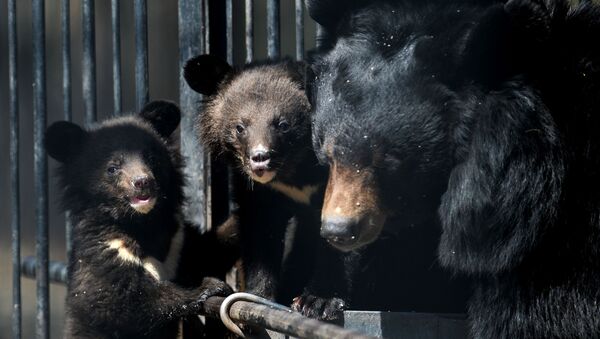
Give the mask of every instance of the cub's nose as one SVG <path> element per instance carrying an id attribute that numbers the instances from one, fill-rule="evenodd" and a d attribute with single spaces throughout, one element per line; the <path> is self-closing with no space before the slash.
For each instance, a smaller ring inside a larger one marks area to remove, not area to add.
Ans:
<path id="1" fill-rule="evenodd" d="M 251 161 L 255 163 L 262 163 L 266 162 L 270 160 L 270 152 L 262 150 L 258 150 L 253 153 L 251 157 Z"/>
<path id="2" fill-rule="evenodd" d="M 143 189 L 151 187 L 153 184 L 153 179 L 149 176 L 144 175 L 146 176 L 138 176 L 133 178 L 132 183 L 133 186 L 138 189 Z"/>

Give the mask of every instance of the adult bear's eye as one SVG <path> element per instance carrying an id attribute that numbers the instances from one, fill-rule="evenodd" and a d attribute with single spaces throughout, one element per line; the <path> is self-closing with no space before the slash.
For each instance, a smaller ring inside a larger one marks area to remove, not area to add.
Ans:
<path id="1" fill-rule="evenodd" d="M 280 121 L 278 125 L 278 129 L 282 132 L 284 133 L 288 131 L 289 131 L 290 127 L 289 123 L 286 121 Z"/>
<path id="2" fill-rule="evenodd" d="M 236 127 L 236 130 L 238 134 L 242 134 L 245 130 L 245 128 L 242 124 L 238 124 Z"/>
<path id="3" fill-rule="evenodd" d="M 113 175 L 118 172 L 118 167 L 114 166 L 109 166 L 107 169 L 107 173 Z"/>

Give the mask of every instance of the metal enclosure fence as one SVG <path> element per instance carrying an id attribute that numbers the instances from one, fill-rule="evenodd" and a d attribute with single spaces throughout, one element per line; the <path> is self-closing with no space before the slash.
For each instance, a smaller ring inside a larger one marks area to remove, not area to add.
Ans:
<path id="1" fill-rule="evenodd" d="M 12 275 L 12 318 L 11 325 L 13 338 L 22 338 L 22 308 L 21 275 L 35 276 L 36 288 L 36 338 L 50 337 L 49 281 L 66 281 L 65 263 L 49 262 L 49 186 L 48 163 L 44 146 L 44 133 L 48 120 L 47 101 L 48 86 L 60 86 L 62 93 L 62 119 L 72 121 L 80 110 L 73 108 L 75 86 L 81 86 L 81 99 L 83 103 L 83 122 L 87 126 L 94 124 L 98 116 L 98 106 L 96 32 L 96 4 L 94 0 L 60 0 L 60 50 L 62 75 L 60 83 L 47 83 L 48 66 L 46 52 L 47 14 L 45 0 L 31 0 L 32 44 L 32 111 L 21 112 L 19 86 L 22 56 L 18 55 L 18 23 L 17 0 L 6 0 L 8 55 L 8 114 L 10 137 L 10 212 Z M 307 49 L 315 44 L 314 23 L 305 26 L 304 0 L 290 0 L 284 4 L 295 20 L 281 22 L 282 7 L 279 0 L 229 0 L 179 0 L 177 4 L 178 14 L 178 50 L 173 53 L 178 55 L 179 70 L 185 62 L 194 55 L 212 52 L 223 56 L 233 65 L 235 55 L 243 55 L 246 62 L 251 62 L 260 51 L 256 44 L 257 28 L 265 29 L 267 37 L 266 54 L 268 58 L 278 58 L 281 54 L 281 38 L 295 40 L 294 58 L 302 60 Z M 120 116 L 123 111 L 123 84 L 125 77 L 123 73 L 121 32 L 123 20 L 133 20 L 135 36 L 134 76 L 135 88 L 135 110 L 139 110 L 150 99 L 149 81 L 161 81 L 149 78 L 149 66 L 148 29 L 148 0 L 133 0 L 133 18 L 121 17 L 121 0 L 110 0 L 110 8 L 112 95 L 112 116 Z M 187 161 L 186 173 L 190 183 L 185 191 L 191 201 L 186 211 L 186 216 L 205 229 L 211 225 L 213 203 L 211 199 L 211 181 L 215 172 L 209 156 L 197 145 L 192 129 L 193 117 L 201 97 L 188 88 L 179 71 L 179 104 L 183 113 L 180 130 L 181 150 Z M 31 114 L 33 118 L 33 175 L 35 202 L 35 259 L 21 260 L 21 230 L 23 213 L 30 213 L 31 209 L 23 209 L 20 203 L 22 198 L 20 183 L 23 170 L 19 165 L 23 153 L 29 154 L 29 150 L 22 149 L 19 123 L 23 114 Z M 75 28 L 80 29 L 82 37 L 81 60 L 75 60 L 71 33 Z M 66 215 L 66 252 L 70 251 L 71 226 Z M 255 9 L 266 7 L 266 22 L 257 22 Z M 74 79 L 73 74 L 74 63 L 81 63 L 81 79 Z M 235 43 L 234 28 L 243 33 L 243 44 Z M 281 37 L 281 26 L 288 26 L 294 33 Z M 79 6 L 80 17 L 72 17 L 72 6 Z M 226 177 L 218 183 L 228 182 Z M 101 101 L 110 100 L 102 96 Z"/>

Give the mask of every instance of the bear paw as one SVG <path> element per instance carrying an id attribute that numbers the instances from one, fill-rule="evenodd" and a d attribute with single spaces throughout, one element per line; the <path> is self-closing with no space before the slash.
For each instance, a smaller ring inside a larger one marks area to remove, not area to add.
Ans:
<path id="1" fill-rule="evenodd" d="M 194 303 L 198 306 L 203 305 L 205 301 L 209 298 L 214 296 L 218 296 L 225 297 L 233 293 L 233 289 L 223 281 L 213 278 L 208 277 L 203 279 L 201 286 L 196 289 L 199 294 Z"/>
<path id="2" fill-rule="evenodd" d="M 342 318 L 343 312 L 347 307 L 346 303 L 342 299 L 336 298 L 323 298 L 306 294 L 301 296 L 294 298 L 291 307 L 295 311 L 299 312 L 306 317 L 329 321 L 340 319 Z"/>

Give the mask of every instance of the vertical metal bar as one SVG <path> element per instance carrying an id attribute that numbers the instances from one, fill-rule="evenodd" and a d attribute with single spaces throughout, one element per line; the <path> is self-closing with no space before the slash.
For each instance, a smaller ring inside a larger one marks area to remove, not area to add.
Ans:
<path id="1" fill-rule="evenodd" d="M 9 76 L 9 104 L 10 126 L 10 170 L 11 176 L 10 180 L 11 190 L 11 212 L 12 268 L 13 272 L 12 283 L 12 334 L 14 339 L 20 339 L 22 326 L 21 295 L 20 240 L 20 216 L 19 153 L 19 119 L 18 96 L 18 64 L 17 51 L 16 0 L 8 0 L 8 32 Z"/>
<path id="2" fill-rule="evenodd" d="M 303 15 L 304 9 L 304 0 L 295 0 L 295 21 L 296 27 L 295 25 L 296 45 L 296 60 L 300 61 L 304 59 L 304 19 Z"/>
<path id="3" fill-rule="evenodd" d="M 226 16 L 226 57 L 227 62 L 231 65 L 233 64 L 233 13 L 232 0 L 226 0 L 225 4 Z"/>
<path id="4" fill-rule="evenodd" d="M 267 0 L 267 34 L 268 58 L 273 59 L 278 59 L 280 56 L 280 0 Z"/>
<path id="5" fill-rule="evenodd" d="M 208 54 L 210 54 L 210 19 L 209 4 L 209 0 L 203 0 L 204 4 L 204 16 L 200 18 L 203 19 L 202 26 L 204 34 L 204 48 L 203 53 Z"/>
<path id="6" fill-rule="evenodd" d="M 323 32 L 323 28 L 320 24 L 316 23 L 316 47 L 319 48 L 322 46 Z"/>
<path id="7" fill-rule="evenodd" d="M 72 108 L 71 89 L 72 85 L 71 78 L 71 68 L 70 17 L 70 0 L 61 0 L 61 28 L 62 50 L 63 99 L 63 118 L 67 121 L 72 121 Z M 70 214 L 67 210 L 65 214 L 65 224 L 66 248 L 67 258 L 70 258 L 72 239 L 72 227 Z"/>
<path id="8" fill-rule="evenodd" d="M 204 21 L 205 15 L 205 3 L 209 2 L 207 0 L 200 0 L 199 11 L 199 19 L 201 22 L 200 32 L 199 39 L 199 47 L 200 53 L 204 53 L 205 49 L 206 35 L 205 29 L 206 31 L 206 26 L 204 25 L 205 19 Z"/>
<path id="9" fill-rule="evenodd" d="M 112 66 L 113 74 L 113 116 L 117 116 L 121 115 L 122 109 L 121 84 L 121 50 L 120 27 L 120 9 L 119 11 L 120 0 L 111 0 L 111 15 L 112 37 L 112 56 L 113 62 Z"/>
<path id="10" fill-rule="evenodd" d="M 253 10 L 254 0 L 245 0 L 245 32 L 246 54 L 246 63 L 249 63 L 253 61 L 254 51 L 254 40 L 253 17 Z"/>
<path id="11" fill-rule="evenodd" d="M 47 162 L 44 143 L 44 134 L 46 126 L 46 89 L 45 38 L 45 19 L 44 15 L 45 7 L 44 0 L 32 0 L 33 44 L 33 105 L 34 127 L 34 186 L 36 201 L 36 258 L 37 262 L 36 269 L 37 300 L 36 333 L 36 338 L 49 338 L 49 286 L 48 263 L 48 189 Z"/>
<path id="12" fill-rule="evenodd" d="M 199 153 L 197 146 L 196 137 L 194 130 L 194 118 L 198 108 L 199 96 L 188 87 L 181 71 L 179 80 L 180 98 L 180 103 L 182 111 L 181 130 L 181 150 L 183 155 L 187 160 L 187 165 L 185 169 L 185 173 L 189 180 L 184 191 L 189 202 L 186 206 L 184 212 L 188 219 L 200 226 L 201 230 L 206 230 L 208 226 L 206 210 L 207 196 L 207 187 L 205 169 L 205 153 L 202 149 Z M 178 4 L 179 44 L 180 51 L 179 56 L 179 69 L 183 69 L 185 62 L 194 56 L 200 54 L 200 38 L 202 23 L 208 29 L 206 23 L 200 15 L 200 7 L 202 3 L 196 0 L 179 0 Z M 207 16 L 207 6 L 204 12 Z M 205 47 L 209 44 L 206 39 Z"/>
<path id="13" fill-rule="evenodd" d="M 135 46 L 136 54 L 135 65 L 136 99 L 136 110 L 140 111 L 149 99 L 148 76 L 148 46 L 147 23 L 147 4 L 146 0 L 134 0 L 135 32 Z"/>
<path id="14" fill-rule="evenodd" d="M 96 121 L 97 112 L 96 81 L 96 67 L 95 44 L 95 19 L 94 0 L 82 0 L 82 23 L 83 45 L 82 76 L 85 119 L 85 124 L 88 126 Z"/>

